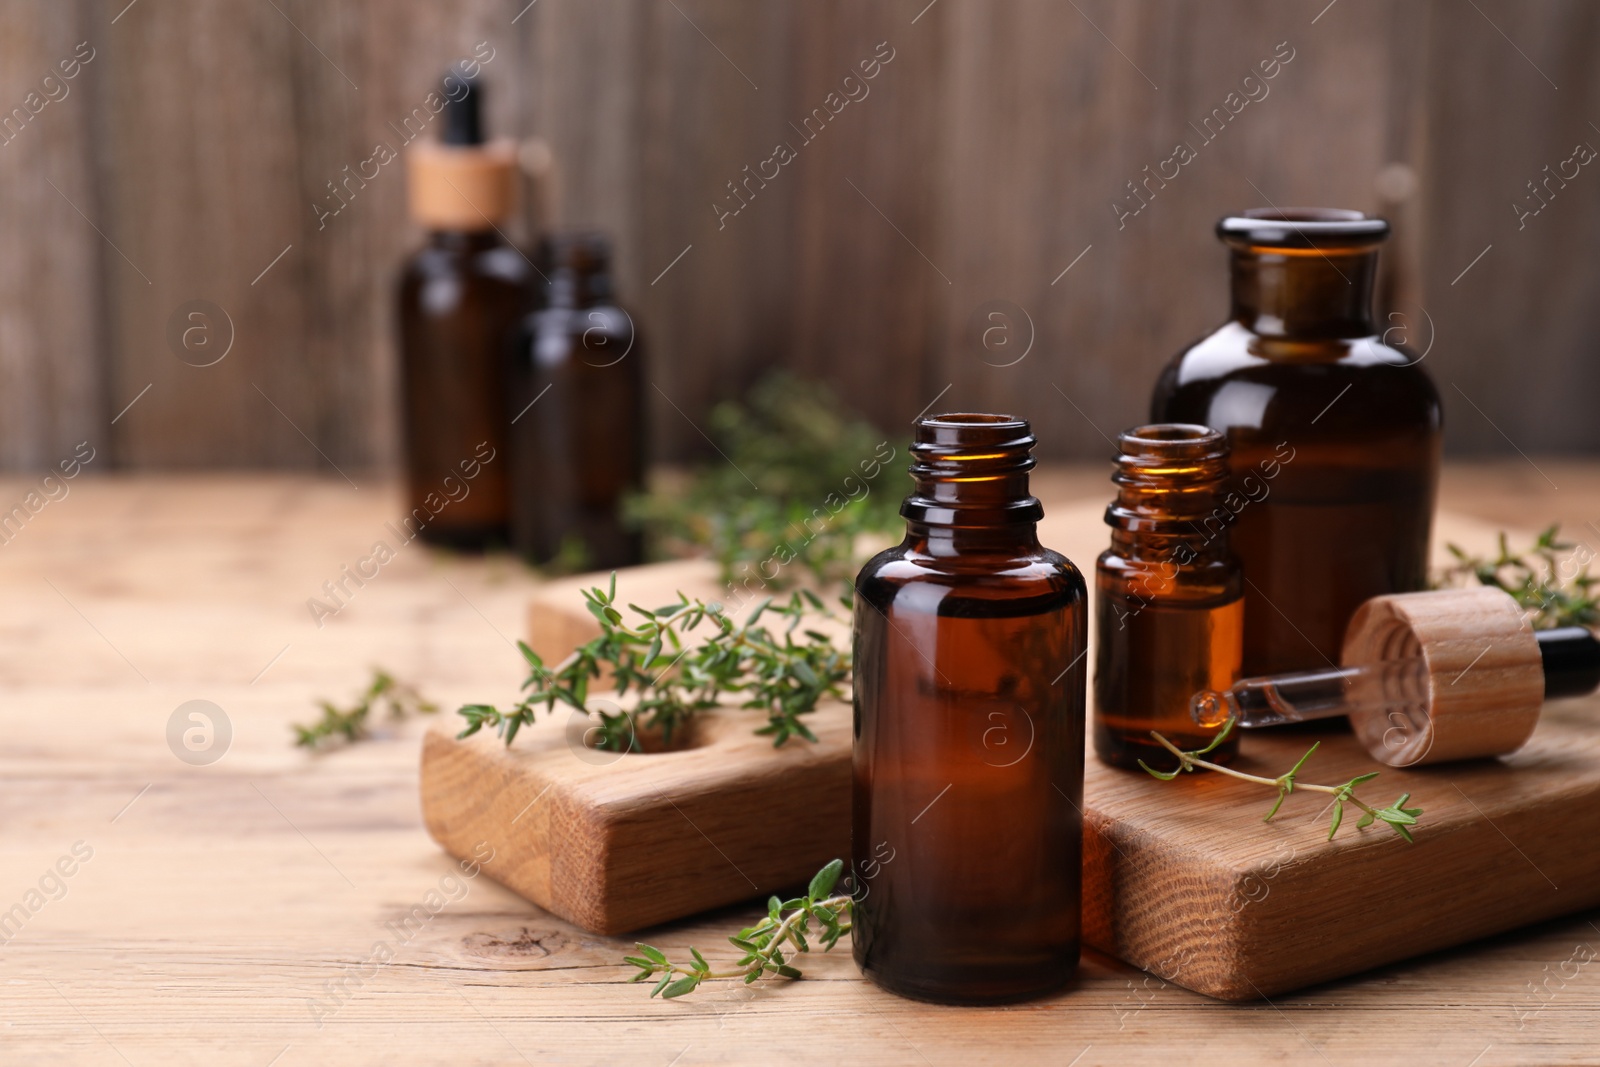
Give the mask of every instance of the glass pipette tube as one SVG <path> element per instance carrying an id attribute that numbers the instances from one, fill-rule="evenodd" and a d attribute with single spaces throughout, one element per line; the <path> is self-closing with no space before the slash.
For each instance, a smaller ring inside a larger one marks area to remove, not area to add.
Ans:
<path id="1" fill-rule="evenodd" d="M 1232 715 L 1241 727 L 1252 729 L 1385 709 L 1406 710 L 1408 719 L 1420 713 L 1425 719 L 1428 694 L 1427 668 L 1421 656 L 1355 667 L 1337 667 L 1240 680 L 1226 691 L 1198 691 L 1191 700 L 1191 713 L 1199 726 L 1218 728 Z"/>

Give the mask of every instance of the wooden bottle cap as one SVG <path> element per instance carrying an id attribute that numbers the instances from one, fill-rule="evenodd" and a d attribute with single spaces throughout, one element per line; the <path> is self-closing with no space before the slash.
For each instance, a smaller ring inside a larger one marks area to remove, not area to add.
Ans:
<path id="1" fill-rule="evenodd" d="M 409 213 L 416 222 L 431 230 L 481 231 L 493 228 L 508 218 L 514 210 L 517 180 L 517 156 L 515 143 L 504 138 L 479 145 L 448 145 L 418 140 L 407 152 Z"/>
<path id="2" fill-rule="evenodd" d="M 1379 761 L 1397 767 L 1506 754 L 1524 745 L 1536 725 L 1545 696 L 1541 651 L 1531 625 L 1511 595 L 1493 587 L 1478 587 L 1381 596 L 1365 601 L 1348 625 L 1341 654 L 1344 666 L 1356 666 L 1421 656 L 1427 667 L 1423 678 L 1385 678 L 1387 705 L 1351 715 L 1352 726 L 1371 755 Z"/>

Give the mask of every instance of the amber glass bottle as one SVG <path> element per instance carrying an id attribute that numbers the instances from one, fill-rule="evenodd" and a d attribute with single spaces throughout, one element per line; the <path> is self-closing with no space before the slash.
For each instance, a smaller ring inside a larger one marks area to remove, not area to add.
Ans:
<path id="1" fill-rule="evenodd" d="M 1437 390 L 1414 357 L 1384 343 L 1369 310 L 1379 247 L 1389 231 L 1386 222 L 1346 210 L 1296 209 L 1283 212 L 1254 211 L 1219 221 L 1218 234 L 1231 252 L 1232 308 L 1228 323 L 1182 352 L 1166 369 L 1153 392 L 1152 421 L 1204 423 L 1228 435 L 1232 478 L 1222 503 L 1236 518 L 1231 540 L 1245 575 L 1244 673 L 1250 676 L 1321 667 L 1338 661 L 1344 627 L 1358 605 L 1374 595 L 1425 589 L 1430 526 L 1440 457 L 1441 411 Z"/>
<path id="2" fill-rule="evenodd" d="M 1214 732 L 1195 726 L 1189 700 L 1196 691 L 1226 689 L 1239 677 L 1244 622 L 1243 579 L 1228 540 L 1229 513 L 1219 505 L 1228 475 L 1226 441 L 1219 432 L 1199 425 L 1165 424 L 1139 427 L 1119 435 L 1120 456 L 1113 479 L 1120 489 L 1118 499 L 1107 508 L 1106 521 L 1112 528 L 1112 546 L 1097 559 L 1096 653 L 1093 724 L 1096 753 L 1102 761 L 1118 767 L 1137 768 L 1139 759 L 1164 770 L 1175 760 L 1149 736 L 1154 729 L 1186 750 L 1205 746 Z M 1239 751 L 1236 733 L 1211 752 L 1210 760 L 1227 764 Z"/>
<path id="3" fill-rule="evenodd" d="M 532 271 L 524 255 L 502 238 L 497 227 L 513 209 L 515 154 L 508 142 L 483 143 L 479 113 L 481 86 L 452 78 L 444 84 L 453 98 L 443 109 L 440 142 L 418 142 L 408 151 L 410 214 L 429 231 L 427 244 L 404 265 L 398 295 L 407 493 L 406 528 L 434 543 L 471 549 L 507 544 L 509 535 L 509 482 L 506 457 L 505 368 L 512 333 L 530 305 Z"/>
<path id="4" fill-rule="evenodd" d="M 620 506 L 625 493 L 642 486 L 644 458 L 643 350 L 633 318 L 614 302 L 608 241 L 597 233 L 570 233 L 544 240 L 538 258 L 545 276 L 538 309 L 527 318 L 511 371 L 508 418 L 512 421 L 513 538 L 516 549 L 538 564 L 558 559 L 576 569 L 601 569 L 638 563 L 641 558 L 641 537 L 621 521 Z"/>
<path id="5" fill-rule="evenodd" d="M 914 489 L 901 508 L 908 525 L 904 542 L 871 559 L 858 575 L 855 620 L 853 805 L 854 957 L 866 976 L 893 993 L 938 1002 L 991 1004 L 1045 993 L 1070 980 L 1079 957 L 1086 618 L 1086 585 L 1073 563 L 1036 540 L 1040 503 L 1027 492 L 1033 439 L 1026 421 L 1002 415 L 950 414 L 919 420 L 912 449 Z"/>

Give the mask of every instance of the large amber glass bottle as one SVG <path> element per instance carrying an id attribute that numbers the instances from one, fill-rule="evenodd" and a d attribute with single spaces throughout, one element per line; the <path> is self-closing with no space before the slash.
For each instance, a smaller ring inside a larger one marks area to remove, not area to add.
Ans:
<path id="1" fill-rule="evenodd" d="M 525 256 L 503 238 L 499 227 L 514 210 L 515 148 L 509 141 L 485 142 L 481 128 L 481 85 L 447 78 L 439 142 L 417 140 L 408 150 L 408 188 L 411 216 L 428 230 L 427 244 L 406 262 L 400 279 L 398 300 L 407 499 L 406 530 L 436 544 L 473 549 L 508 543 L 509 483 L 506 451 L 505 368 L 512 334 L 531 304 L 531 269 Z"/>
<path id="2" fill-rule="evenodd" d="M 1165 770 L 1176 760 L 1149 735 L 1156 730 L 1183 749 L 1206 746 L 1214 732 L 1197 727 L 1189 711 L 1194 692 L 1230 687 L 1240 674 L 1244 620 L 1243 583 L 1239 564 L 1229 547 L 1229 514 L 1219 505 L 1228 476 L 1226 441 L 1219 432 L 1200 425 L 1164 424 L 1138 427 L 1119 435 L 1120 454 L 1113 479 L 1120 489 L 1117 500 L 1107 508 L 1106 521 L 1112 528 L 1112 545 L 1096 562 L 1096 637 L 1093 726 L 1096 753 L 1104 763 L 1136 770 L 1139 760 Z M 1210 753 L 1210 760 L 1228 764 L 1238 751 L 1237 732 Z"/>
<path id="3" fill-rule="evenodd" d="M 1086 618 L 1086 588 L 1077 567 L 1036 540 L 1041 506 L 1027 491 L 1034 439 L 1025 421 L 1004 415 L 950 414 L 919 420 L 912 449 L 914 489 L 901 508 L 908 525 L 904 542 L 869 560 L 856 580 L 853 797 L 854 957 L 875 983 L 901 995 L 945 1003 L 990 1003 L 1034 997 L 1069 981 L 1079 957 Z"/>
<path id="4" fill-rule="evenodd" d="M 566 233 L 544 240 L 538 258 L 545 274 L 538 309 L 530 316 L 512 366 L 509 394 L 514 478 L 512 513 L 514 546 L 536 564 L 557 560 L 571 569 L 602 569 L 638 563 L 642 554 L 641 535 L 623 523 L 619 510 L 625 494 L 642 486 L 645 456 L 643 350 L 633 317 L 617 304 L 613 294 L 610 243 L 597 233 Z"/>
<path id="5" fill-rule="evenodd" d="M 1228 435 L 1232 484 L 1221 502 L 1236 517 L 1232 540 L 1246 577 L 1244 671 L 1249 676 L 1320 667 L 1337 661 L 1345 624 L 1361 602 L 1375 595 L 1425 589 L 1430 528 L 1440 456 L 1441 411 L 1438 393 L 1414 355 L 1385 344 L 1370 309 L 1379 246 L 1389 233 L 1387 223 L 1348 210 L 1253 211 L 1219 221 L 1218 232 L 1231 254 L 1232 308 L 1228 323 L 1179 354 L 1159 379 L 1152 402 L 1152 421 L 1203 423 Z"/>

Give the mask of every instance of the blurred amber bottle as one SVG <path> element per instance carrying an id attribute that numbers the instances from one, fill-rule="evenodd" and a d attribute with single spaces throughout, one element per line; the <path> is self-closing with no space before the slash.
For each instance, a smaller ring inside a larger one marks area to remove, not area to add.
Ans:
<path id="1" fill-rule="evenodd" d="M 619 510 L 625 494 L 642 487 L 645 445 L 642 344 L 632 316 L 616 304 L 613 293 L 610 243 L 598 233 L 570 233 L 544 240 L 537 258 L 544 275 L 537 310 L 529 315 L 514 355 L 509 384 L 513 484 L 513 542 L 518 551 L 537 564 L 558 559 L 572 569 L 602 569 L 638 563 L 642 555 L 640 534 L 624 525 Z"/>
<path id="2" fill-rule="evenodd" d="M 1244 621 L 1243 583 L 1239 563 L 1229 548 L 1227 513 L 1218 509 L 1228 476 L 1226 442 L 1221 433 L 1199 425 L 1168 424 L 1139 427 L 1119 435 L 1120 456 L 1113 479 L 1120 489 L 1118 499 L 1107 508 L 1106 521 L 1112 528 L 1112 545 L 1097 561 L 1096 655 L 1093 720 L 1095 748 L 1100 760 L 1118 767 L 1137 768 L 1139 759 L 1164 770 L 1175 761 L 1149 734 L 1154 729 L 1185 750 L 1204 747 L 1213 732 L 1196 726 L 1190 714 L 1190 697 L 1199 690 L 1225 690 L 1239 677 Z M 1209 755 L 1214 762 L 1227 763 L 1238 753 L 1236 732 Z"/>
<path id="3" fill-rule="evenodd" d="M 439 141 L 418 141 L 408 149 L 409 206 L 412 217 L 429 231 L 427 244 L 404 265 L 398 291 L 408 525 L 429 542 L 471 549 L 507 544 L 509 533 L 509 474 L 506 452 L 505 369 L 511 337 L 531 299 L 531 267 L 525 256 L 502 237 L 498 228 L 512 212 L 516 185 L 515 151 L 510 141 L 484 142 L 481 126 L 481 85 L 452 75 L 446 79 Z"/>
<path id="4" fill-rule="evenodd" d="M 942 1003 L 988 1003 L 1029 998 L 1060 986 L 1072 976 L 1079 957 L 1086 618 L 1085 582 L 1070 560 L 1039 545 L 1035 529 L 1043 509 L 1027 488 L 1034 438 L 1025 421 L 1002 415 L 952 414 L 919 420 L 912 449 L 914 488 L 901 509 L 908 523 L 905 541 L 871 559 L 858 575 L 855 626 L 853 801 L 854 957 L 867 977 L 894 993 Z"/>
<path id="5" fill-rule="evenodd" d="M 1208 424 L 1228 436 L 1232 479 L 1221 505 L 1236 518 L 1231 541 L 1246 576 L 1243 672 L 1251 676 L 1320 667 L 1337 661 L 1345 625 L 1357 606 L 1372 596 L 1426 588 L 1429 535 L 1440 459 L 1441 410 L 1437 391 L 1414 357 L 1384 343 L 1372 319 L 1371 303 L 1379 246 L 1389 233 L 1387 223 L 1350 210 L 1250 211 L 1218 222 L 1218 234 L 1231 253 L 1232 307 L 1228 323 L 1182 352 L 1166 369 L 1153 392 L 1152 421 Z"/>

